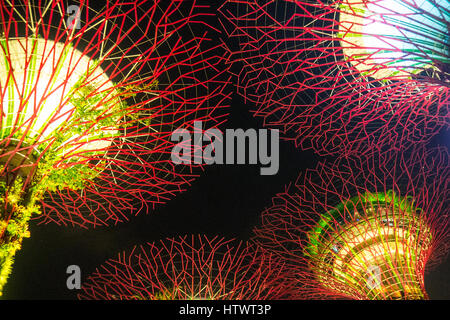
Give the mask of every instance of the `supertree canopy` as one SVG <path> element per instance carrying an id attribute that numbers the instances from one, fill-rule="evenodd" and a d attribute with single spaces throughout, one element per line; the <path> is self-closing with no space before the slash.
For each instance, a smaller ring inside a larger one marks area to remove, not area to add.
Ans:
<path id="1" fill-rule="evenodd" d="M 295 141 L 296 145 L 306 149 L 311 148 L 321 154 L 348 153 L 358 153 L 380 145 L 400 145 L 428 139 L 444 126 L 448 126 L 449 84 L 449 0 L 285 0 L 277 1 L 241 0 L 227 0 L 221 8 L 223 23 L 229 34 L 231 59 L 237 66 L 238 86 L 240 94 L 255 105 L 254 115 L 263 118 L 266 126 L 281 129 L 286 135 L 286 139 Z"/>
<path id="2" fill-rule="evenodd" d="M 218 237 L 210 238 L 203 236 L 185 236 L 165 240 L 136 247 L 128 253 L 124 252 L 114 259 L 110 259 L 93 274 L 83 285 L 79 299 L 136 300 L 232 300 L 287 299 L 291 293 L 288 282 L 283 281 L 286 271 L 283 265 L 268 254 L 262 254 L 261 250 L 253 245 L 234 240 L 227 240 Z"/>
<path id="3" fill-rule="evenodd" d="M 93 9 L 87 0 L 71 1 L 56 0 L 52 1 L 0 1 L 0 101 L 1 105 L 0 150 L 0 292 L 10 271 L 15 252 L 20 248 L 23 237 L 29 237 L 28 223 L 31 216 L 38 215 L 41 223 L 53 222 L 84 227 L 115 224 L 127 219 L 127 215 L 168 200 L 192 180 L 194 165 L 175 165 L 171 160 L 171 151 L 176 142 L 171 142 L 171 133 L 178 127 L 191 128 L 196 120 L 213 128 L 223 122 L 228 95 L 225 89 L 228 83 L 223 55 L 213 39 L 216 31 L 205 22 L 210 15 L 208 7 L 193 1 L 131 1 L 111 0 L 102 3 L 103 9 Z"/>
<path id="4" fill-rule="evenodd" d="M 261 226 L 256 228 L 254 240 L 269 252 L 275 253 L 284 259 L 292 270 L 302 298 L 402 299 L 419 299 L 428 298 L 424 283 L 424 269 L 437 264 L 447 253 L 449 246 L 448 159 L 447 151 L 441 149 L 425 150 L 421 147 L 407 154 L 391 151 L 356 160 L 341 160 L 330 165 L 322 164 L 315 170 L 311 170 L 299 178 L 295 186 L 274 198 L 272 207 L 263 213 Z"/>

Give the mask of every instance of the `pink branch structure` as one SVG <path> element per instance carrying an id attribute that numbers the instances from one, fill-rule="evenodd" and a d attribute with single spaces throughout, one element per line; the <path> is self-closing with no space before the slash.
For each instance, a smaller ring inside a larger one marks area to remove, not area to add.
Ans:
<path id="1" fill-rule="evenodd" d="M 206 23 L 213 15 L 208 7 L 193 1 L 108 0 L 100 10 L 93 9 L 89 0 L 74 1 L 69 4 L 62 0 L 33 2 L 11 0 L 0 3 L 0 101 L 1 105 L 0 140 L 0 187 L 1 191 L 0 232 L 0 265 L 4 267 L 0 274 L 0 289 L 9 272 L 14 252 L 19 249 L 23 237 L 28 236 L 28 219 L 36 216 L 41 222 L 84 227 L 112 225 L 127 220 L 129 215 L 148 210 L 167 201 L 186 188 L 195 176 L 198 165 L 175 165 L 171 159 L 171 150 L 178 142 L 170 140 L 173 131 L 180 127 L 193 131 L 194 121 L 200 121 L 208 128 L 215 128 L 226 120 L 226 108 L 230 94 L 227 89 L 229 83 L 222 45 L 216 41 L 218 31 Z M 190 150 L 195 154 L 195 145 Z"/>
<path id="2" fill-rule="evenodd" d="M 210 238 L 203 236 L 185 236 L 139 246 L 130 251 L 119 254 L 117 258 L 110 259 L 88 278 L 82 288 L 83 293 L 79 294 L 79 299 L 124 300 L 236 300 L 287 299 L 292 293 L 289 284 L 283 281 L 285 269 L 278 261 L 269 255 L 262 254 L 261 250 L 252 245 L 234 240 L 227 240 L 218 237 Z"/>
<path id="3" fill-rule="evenodd" d="M 235 65 L 238 91 L 254 108 L 253 115 L 261 118 L 267 127 L 278 129 L 284 133 L 285 139 L 293 141 L 295 145 L 304 149 L 312 149 L 322 155 L 339 154 L 358 154 L 381 145 L 399 146 L 428 140 L 442 128 L 449 125 L 449 27 L 448 0 L 280 0 L 265 1 L 251 0 L 227 0 L 221 7 L 222 23 L 229 37 L 230 62 Z"/>
<path id="4" fill-rule="evenodd" d="M 370 157 L 355 159 L 343 159 L 332 164 L 321 163 L 315 170 L 310 170 L 298 178 L 297 182 L 275 197 L 272 206 L 262 213 L 261 225 L 255 228 L 254 241 L 268 252 L 275 254 L 285 261 L 294 275 L 292 281 L 297 283 L 300 298 L 307 299 L 423 299 L 428 297 L 424 283 L 424 272 L 441 261 L 450 248 L 448 188 L 449 176 L 448 152 L 440 149 L 428 151 L 421 147 L 407 155 L 392 151 L 374 154 Z"/>

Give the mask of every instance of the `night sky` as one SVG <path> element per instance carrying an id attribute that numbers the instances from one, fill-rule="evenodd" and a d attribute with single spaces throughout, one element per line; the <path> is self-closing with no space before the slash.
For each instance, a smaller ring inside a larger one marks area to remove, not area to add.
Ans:
<path id="1" fill-rule="evenodd" d="M 109 258 L 116 257 L 119 252 L 130 249 L 135 245 L 188 234 L 201 234 L 246 240 L 250 237 L 252 229 L 259 221 L 259 215 L 266 208 L 271 206 L 271 199 L 277 193 L 282 192 L 287 184 L 296 180 L 299 174 L 308 168 L 313 168 L 320 159 L 311 152 L 305 152 L 295 148 L 294 143 L 280 141 L 280 168 L 278 174 L 273 176 L 260 176 L 260 165 L 220 165 L 206 166 L 204 170 L 186 191 L 178 195 L 166 204 L 157 206 L 155 210 L 130 217 L 129 221 L 115 226 L 88 230 L 54 225 L 39 225 L 32 223 L 30 227 L 31 238 L 24 240 L 22 249 L 17 253 L 12 273 L 4 289 L 3 299 L 76 299 L 77 291 L 66 289 L 66 268 L 70 265 L 80 266 L 84 280 Z M 431 299 L 450 299 L 450 259 L 448 259 L 426 275 L 425 282 L 427 291 Z M 235 129 L 262 128 L 261 119 L 255 119 L 249 111 L 254 106 L 246 105 L 241 97 L 235 94 L 231 103 L 230 114 L 226 127 Z M 434 138 L 430 145 L 449 145 L 450 136 L 449 132 L 443 132 Z"/>

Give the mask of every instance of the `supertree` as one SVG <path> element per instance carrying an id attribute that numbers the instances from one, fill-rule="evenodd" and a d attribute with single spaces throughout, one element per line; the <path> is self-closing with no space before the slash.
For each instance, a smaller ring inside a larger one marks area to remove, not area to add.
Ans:
<path id="1" fill-rule="evenodd" d="M 279 1 L 241 0 L 227 0 L 221 8 L 223 24 L 230 38 L 229 48 L 232 62 L 237 65 L 238 88 L 241 95 L 255 106 L 254 115 L 262 118 L 267 126 L 280 129 L 288 140 L 305 149 L 311 148 L 321 154 L 326 155 L 339 153 L 356 154 L 380 145 L 400 145 L 428 139 L 443 127 L 448 127 L 449 85 L 449 0 L 283 0 Z"/>
<path id="2" fill-rule="evenodd" d="M 206 24 L 211 15 L 209 8 L 194 1 L 173 1 L 143 0 L 131 1 L 113 0 L 102 2 L 102 9 L 94 9 L 88 1 L 0 1 L 0 101 L 1 105 L 0 150 L 0 294 L 11 269 L 14 255 L 21 246 L 22 239 L 29 236 L 28 225 L 31 217 L 35 216 L 43 223 L 54 222 L 58 224 L 85 227 L 113 225 L 128 219 L 128 215 L 153 208 L 156 204 L 163 203 L 185 188 L 193 178 L 198 164 L 176 165 L 171 161 L 171 150 L 177 142 L 171 140 L 171 134 L 178 127 L 192 129 L 195 121 L 202 121 L 204 126 L 215 127 L 225 121 L 228 83 L 221 45 L 213 39 L 217 31 Z M 190 150 L 194 156 L 197 148 L 194 143 Z"/>
<path id="3" fill-rule="evenodd" d="M 83 285 L 82 292 L 78 297 L 82 299 L 121 300 L 197 300 L 288 299 L 292 293 L 290 284 L 284 281 L 286 270 L 281 262 L 275 259 L 269 254 L 263 254 L 260 249 L 251 244 L 235 240 L 227 240 L 218 237 L 210 238 L 201 235 L 170 238 L 157 242 L 135 247 L 129 253 L 123 252 L 116 258 L 109 260 L 92 274 Z"/>
<path id="4" fill-rule="evenodd" d="M 332 164 L 320 164 L 316 170 L 309 170 L 297 180 L 296 185 L 273 198 L 273 206 L 263 213 L 261 225 L 255 228 L 254 241 L 267 250 L 281 257 L 288 264 L 295 275 L 293 279 L 298 285 L 299 298 L 406 299 L 419 299 L 428 298 L 424 284 L 424 269 L 437 265 L 446 254 L 450 245 L 449 202 L 448 193 L 449 173 L 448 152 L 443 149 L 426 150 L 421 147 L 407 154 L 391 151 L 383 153 L 375 153 L 369 157 L 358 159 L 343 159 Z"/>

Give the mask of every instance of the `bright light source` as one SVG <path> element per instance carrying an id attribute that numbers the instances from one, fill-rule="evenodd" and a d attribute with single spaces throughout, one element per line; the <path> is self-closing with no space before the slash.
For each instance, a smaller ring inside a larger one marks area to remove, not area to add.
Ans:
<path id="1" fill-rule="evenodd" d="M 377 79 L 381 79 L 394 76 L 409 77 L 433 66 L 434 60 L 447 61 L 449 56 L 448 37 L 448 26 L 437 19 L 432 18 L 441 16 L 440 9 L 430 0 L 416 1 L 415 6 L 409 5 L 406 1 L 396 0 L 374 0 L 370 1 L 352 0 L 345 0 L 341 5 L 339 34 L 345 57 L 360 71 Z M 425 16 L 423 12 L 429 13 Z"/>
<path id="2" fill-rule="evenodd" d="M 65 125 L 90 122 L 84 119 L 74 119 L 77 115 L 77 105 L 74 105 L 74 99 L 82 99 L 88 103 L 84 107 L 87 113 L 94 111 L 109 114 L 107 108 L 111 108 L 111 103 L 98 103 L 90 106 L 88 99 L 83 94 L 103 94 L 105 101 L 113 99 L 114 85 L 96 62 L 78 50 L 63 43 L 57 43 L 51 40 L 16 38 L 1 41 L 0 60 L 0 84 L 3 97 L 2 106 L 2 134 L 8 133 L 20 138 L 24 133 L 29 138 L 42 142 L 50 138 Z M 63 144 L 66 153 L 69 149 L 88 151 L 103 150 L 111 144 L 111 139 L 98 139 L 100 135 L 114 136 L 118 131 L 113 128 L 102 128 L 92 123 L 91 128 L 87 131 L 67 137 Z M 19 127 L 20 132 L 7 132 Z M 77 88 L 81 82 L 82 86 Z"/>

